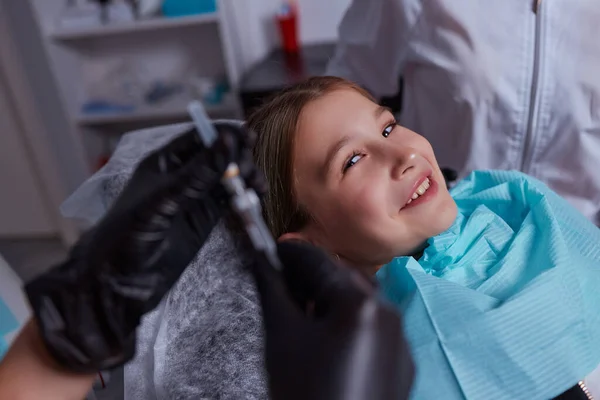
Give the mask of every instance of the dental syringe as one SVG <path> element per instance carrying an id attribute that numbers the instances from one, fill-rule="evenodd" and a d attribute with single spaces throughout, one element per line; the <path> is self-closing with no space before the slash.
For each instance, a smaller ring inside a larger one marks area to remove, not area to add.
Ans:
<path id="1" fill-rule="evenodd" d="M 221 181 L 226 190 L 231 197 L 231 207 L 241 220 L 255 250 L 264 253 L 270 264 L 277 270 L 281 270 L 281 263 L 278 257 L 276 244 L 262 216 L 262 211 L 259 198 L 254 190 L 246 187 L 245 183 L 241 176 L 238 164 L 230 163 L 225 171 Z M 210 149 L 218 137 L 218 132 L 210 121 L 201 103 L 193 100 L 188 106 L 188 110 L 200 138 L 206 148 Z"/>

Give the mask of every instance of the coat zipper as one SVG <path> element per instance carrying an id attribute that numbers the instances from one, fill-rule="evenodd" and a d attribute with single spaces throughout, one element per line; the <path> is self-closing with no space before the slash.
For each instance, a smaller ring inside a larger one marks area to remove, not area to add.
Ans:
<path id="1" fill-rule="evenodd" d="M 534 11 L 536 15 L 535 30 L 534 57 L 533 74 L 530 93 L 529 111 L 526 135 L 525 134 L 524 145 L 521 161 L 521 171 L 529 174 L 529 172 L 533 150 L 532 145 L 534 141 L 534 122 L 537 115 L 537 102 L 538 82 L 540 66 L 541 28 L 542 23 L 541 18 L 540 11 L 542 0 L 535 0 Z"/>
<path id="2" fill-rule="evenodd" d="M 529 169 L 531 161 L 530 147 L 533 141 L 533 124 L 536 108 L 537 92 L 540 58 L 540 42 L 541 18 L 539 14 L 542 0 L 534 0 L 534 12 L 536 15 L 535 38 L 534 53 L 534 71 L 532 81 L 531 94 L 530 101 L 529 116 L 521 167 L 523 172 L 527 172 L 525 168 Z M 583 380 L 578 382 L 580 388 L 587 398 L 589 400 L 595 400 Z"/>
<path id="3" fill-rule="evenodd" d="M 582 380 L 583 381 L 579 381 L 578 384 L 581 389 L 585 395 L 586 395 L 588 400 L 594 400 L 594 399 L 586 385 L 584 381 Z"/>

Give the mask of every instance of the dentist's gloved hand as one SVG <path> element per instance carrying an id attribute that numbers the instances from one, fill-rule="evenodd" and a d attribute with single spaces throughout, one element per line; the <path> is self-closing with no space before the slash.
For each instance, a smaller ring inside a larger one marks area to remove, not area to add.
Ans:
<path id="1" fill-rule="evenodd" d="M 26 290 L 46 347 L 59 364 L 71 371 L 92 372 L 121 365 L 133 357 L 135 348 L 135 332 L 143 314 L 156 307 L 200 249 L 214 226 L 226 210 L 228 200 L 219 181 L 229 162 L 237 162 L 248 184 L 260 192 L 265 188 L 264 182 L 253 166 L 251 152 L 251 140 L 246 130 L 236 125 L 218 124 L 219 138 L 210 151 L 204 148 L 195 130 L 191 130 L 150 155 L 139 164 L 126 188 L 102 220 L 92 229 L 83 235 L 70 253 L 68 260 L 28 284 Z"/>
<path id="2" fill-rule="evenodd" d="M 358 272 L 336 265 L 320 250 L 310 245 L 297 242 L 285 242 L 278 245 L 278 251 L 283 267 L 282 274 L 276 271 L 265 261 L 259 259 L 254 268 L 254 273 L 261 298 L 266 335 L 266 358 L 271 397 L 276 400 L 314 399 L 342 400 L 357 399 L 383 400 L 408 398 L 414 374 L 413 364 L 403 334 L 400 317 L 395 311 L 379 299 L 372 282 Z"/>

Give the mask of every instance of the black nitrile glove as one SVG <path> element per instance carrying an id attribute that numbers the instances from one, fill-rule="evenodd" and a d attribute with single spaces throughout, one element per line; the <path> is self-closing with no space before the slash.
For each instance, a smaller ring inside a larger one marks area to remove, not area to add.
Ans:
<path id="1" fill-rule="evenodd" d="M 260 193 L 264 187 L 264 182 L 253 166 L 251 155 L 251 141 L 245 129 L 233 124 L 216 124 L 220 137 L 210 150 L 204 148 L 195 130 L 191 130 L 150 155 L 140 163 L 127 186 L 103 219 L 92 229 L 84 234 L 72 250 L 68 260 L 26 285 L 26 291 L 48 350 L 61 365 L 72 371 L 91 372 L 114 367 L 125 363 L 134 356 L 136 328 L 143 314 L 155 308 L 175 283 L 202 246 L 215 225 L 227 209 L 228 199 L 219 181 L 229 162 L 237 162 L 248 184 Z"/>
<path id="2" fill-rule="evenodd" d="M 413 364 L 404 337 L 400 318 L 396 311 L 381 301 L 371 281 L 356 271 L 335 264 L 321 251 L 310 245 L 297 242 L 287 242 L 278 244 L 278 251 L 283 267 L 282 273 L 277 272 L 265 261 L 259 259 L 254 268 L 254 273 L 261 298 L 266 335 L 266 363 L 269 376 L 270 394 L 274 400 L 285 399 L 341 400 L 356 399 L 383 400 L 408 398 L 414 374 Z"/>

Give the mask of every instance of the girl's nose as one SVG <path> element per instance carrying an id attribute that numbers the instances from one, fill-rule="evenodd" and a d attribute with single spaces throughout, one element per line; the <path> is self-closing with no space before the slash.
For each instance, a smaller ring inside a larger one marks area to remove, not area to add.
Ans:
<path id="1" fill-rule="evenodd" d="M 392 166 L 391 169 L 391 173 L 392 179 L 400 179 L 407 173 L 416 167 L 418 163 L 418 155 L 414 148 L 404 146 L 404 147 L 391 151 L 390 158 Z"/>

